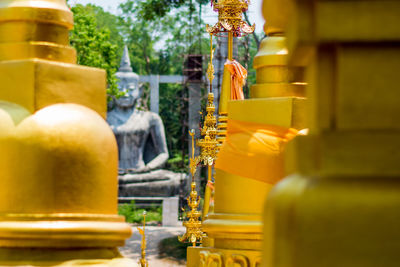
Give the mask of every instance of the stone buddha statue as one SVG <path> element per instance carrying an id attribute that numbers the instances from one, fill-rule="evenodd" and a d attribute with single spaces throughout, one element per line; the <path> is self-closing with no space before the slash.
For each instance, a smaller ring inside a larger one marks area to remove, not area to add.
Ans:
<path id="1" fill-rule="evenodd" d="M 160 196 L 155 189 L 157 182 L 162 192 L 164 190 L 160 187 L 166 187 L 163 194 L 172 195 L 176 194 L 180 183 L 180 180 L 176 173 L 171 172 L 164 170 L 160 170 L 165 164 L 168 158 L 168 152 L 163 124 L 159 115 L 153 112 L 140 110 L 138 109 L 141 92 L 139 85 L 139 76 L 132 71 L 127 47 L 125 46 L 119 70 L 116 75 L 119 80 L 119 88 L 125 95 L 115 100 L 115 107 L 107 113 L 107 121 L 114 133 L 116 138 L 119 150 L 119 173 L 120 195 L 125 196 L 151 195 L 155 193 Z"/>
<path id="2" fill-rule="evenodd" d="M 163 123 L 159 115 L 149 111 L 142 111 L 137 108 L 140 96 L 139 81 L 139 76 L 132 71 L 127 47 L 125 46 L 120 68 L 116 75 L 119 80 L 119 88 L 125 95 L 115 100 L 116 107 L 108 113 L 107 120 L 113 131 L 116 137 L 119 149 L 119 174 L 130 173 L 146 172 L 163 167 L 168 158 L 168 153 Z"/>

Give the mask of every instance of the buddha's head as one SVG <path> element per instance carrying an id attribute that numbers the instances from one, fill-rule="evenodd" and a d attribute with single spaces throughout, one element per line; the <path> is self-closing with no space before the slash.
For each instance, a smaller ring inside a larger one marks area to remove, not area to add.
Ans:
<path id="1" fill-rule="evenodd" d="M 125 45 L 123 55 L 121 61 L 119 71 L 115 74 L 119 80 L 119 90 L 125 94 L 116 100 L 116 105 L 121 108 L 130 108 L 134 106 L 140 96 L 139 83 L 139 76 L 133 72 L 130 62 L 129 53 L 127 46 Z"/>
<path id="2" fill-rule="evenodd" d="M 132 72 L 131 73 L 125 72 L 120 72 L 116 74 L 119 81 L 119 90 L 125 94 L 116 100 L 116 105 L 120 107 L 121 108 L 129 108 L 133 107 L 136 103 L 140 96 L 139 83 L 139 79 L 138 75 Z"/>

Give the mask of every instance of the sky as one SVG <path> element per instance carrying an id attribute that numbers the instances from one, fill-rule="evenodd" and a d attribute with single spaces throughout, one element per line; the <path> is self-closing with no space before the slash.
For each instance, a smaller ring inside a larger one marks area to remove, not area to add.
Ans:
<path id="1" fill-rule="evenodd" d="M 265 22 L 261 14 L 261 10 L 262 0 L 252 0 L 249 9 L 249 18 L 252 23 L 256 23 L 256 32 L 258 33 L 262 32 L 264 22 Z M 70 0 L 69 2 L 73 5 L 77 3 L 84 4 L 92 3 L 97 5 L 103 7 L 103 9 L 114 14 L 118 15 L 118 5 L 125 0 Z M 216 12 L 213 12 L 211 7 L 212 6 L 208 5 L 203 7 L 203 19 L 205 23 L 213 25 L 217 22 L 218 16 Z"/>

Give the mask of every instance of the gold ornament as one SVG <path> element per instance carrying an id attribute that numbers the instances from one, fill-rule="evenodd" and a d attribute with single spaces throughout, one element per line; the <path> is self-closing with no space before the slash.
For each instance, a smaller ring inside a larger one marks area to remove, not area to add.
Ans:
<path id="1" fill-rule="evenodd" d="M 200 198 L 197 193 L 196 189 L 196 185 L 194 177 L 197 169 L 197 165 L 199 161 L 199 157 L 194 157 L 194 129 L 189 132 L 192 138 L 192 155 L 190 161 L 190 169 L 192 178 L 190 195 L 187 199 L 188 205 L 190 207 L 190 211 L 188 211 L 186 217 L 188 218 L 183 222 L 183 226 L 186 227 L 186 231 L 184 235 L 177 238 L 181 242 L 189 241 L 195 247 L 197 243 L 201 243 L 202 238 L 203 234 L 201 226 L 202 224 L 200 220 L 201 213 L 197 209 L 200 203 Z"/>
<path id="2" fill-rule="evenodd" d="M 253 26 L 249 26 L 242 18 L 242 13 L 247 11 L 250 0 L 212 0 L 211 3 L 213 7 L 214 11 L 218 12 L 218 22 L 213 26 L 206 25 L 207 32 L 213 35 L 220 36 L 226 36 L 228 32 L 233 33 L 233 37 L 245 36 L 254 32 L 255 28 L 255 23 Z"/>

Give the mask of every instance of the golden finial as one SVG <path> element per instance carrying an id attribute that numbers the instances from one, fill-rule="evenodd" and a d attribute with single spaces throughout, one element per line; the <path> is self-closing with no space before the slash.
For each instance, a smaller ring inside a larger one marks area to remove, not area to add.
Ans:
<path id="1" fill-rule="evenodd" d="M 206 26 L 207 32 L 213 35 L 220 36 L 226 36 L 230 31 L 233 35 L 233 37 L 245 36 L 254 32 L 256 25 L 250 26 L 242 19 L 242 13 L 247 11 L 250 0 L 211 0 L 214 11 L 218 12 L 218 23 L 211 27 L 208 25 Z"/>
<path id="2" fill-rule="evenodd" d="M 190 207 L 190 211 L 187 212 L 187 220 L 182 223 L 186 228 L 186 233 L 182 236 L 177 238 L 181 242 L 189 241 L 195 247 L 197 243 L 201 243 L 202 238 L 203 234 L 201 226 L 201 222 L 199 219 L 201 214 L 197 209 L 200 203 L 200 198 L 197 193 L 196 189 L 196 185 L 195 181 L 194 176 L 196 172 L 199 161 L 199 157 L 194 157 L 194 137 L 195 133 L 193 129 L 189 133 L 192 139 L 192 154 L 190 160 L 190 169 L 192 177 L 191 190 L 190 195 L 187 199 L 188 205 Z"/>
<path id="3" fill-rule="evenodd" d="M 212 169 L 214 164 L 217 157 L 218 150 L 217 131 L 217 120 L 214 114 L 215 110 L 215 107 L 213 103 L 214 97 L 213 93 L 208 93 L 208 103 L 206 108 L 207 114 L 206 114 L 203 127 L 201 131 L 201 135 L 203 136 L 203 139 L 200 139 L 197 144 L 201 149 L 200 156 L 200 160 L 203 165 L 207 166 L 208 170 L 208 174 L 207 183 L 204 196 L 204 200 L 203 211 L 202 216 L 203 220 L 208 213 L 210 202 L 212 187 Z"/>
<path id="4" fill-rule="evenodd" d="M 146 245 L 145 232 L 145 228 L 146 218 L 145 220 L 146 215 L 146 211 L 144 211 L 143 214 L 143 229 L 142 229 L 138 227 L 137 228 L 139 232 L 142 237 L 141 252 L 141 258 L 139 262 L 141 266 L 142 267 L 148 267 L 148 262 L 146 259 L 146 251 L 145 253 Z"/>

